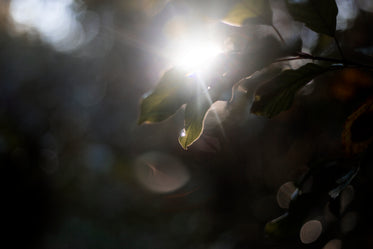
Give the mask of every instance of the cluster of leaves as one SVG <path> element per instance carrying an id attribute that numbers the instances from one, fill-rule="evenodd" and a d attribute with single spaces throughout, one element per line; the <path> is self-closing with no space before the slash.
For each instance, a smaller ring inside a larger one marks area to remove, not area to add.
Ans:
<path id="1" fill-rule="evenodd" d="M 313 219 L 325 221 L 328 214 L 329 213 L 335 217 L 340 218 L 348 212 L 348 204 L 345 200 L 344 191 L 346 188 L 356 176 L 360 168 L 360 161 L 355 158 L 351 158 L 347 161 L 344 157 L 330 161 L 326 160 L 310 162 L 310 169 L 299 181 L 294 183 L 295 189 L 289 198 L 289 205 L 286 209 L 285 213 L 279 217 L 267 223 L 265 227 L 266 234 L 275 239 L 280 240 L 296 238 L 301 227 L 308 221 Z M 313 241 L 316 241 L 316 236 Z"/>
<path id="2" fill-rule="evenodd" d="M 138 123 L 150 123 L 163 121 L 172 115 L 183 106 L 185 106 L 185 125 L 179 137 L 179 143 L 185 150 L 202 135 L 206 115 L 213 102 L 220 100 L 229 100 L 232 96 L 232 90 L 244 81 L 246 85 L 250 84 L 251 76 L 258 71 L 267 74 L 253 92 L 249 90 L 247 94 L 254 97 L 252 101 L 248 98 L 252 113 L 271 118 L 290 108 L 298 91 L 308 83 L 317 77 L 329 71 L 343 68 L 354 64 L 344 58 L 336 37 L 336 20 L 338 9 L 335 0 L 287 0 L 286 5 L 290 14 L 296 22 L 300 22 L 310 29 L 320 34 L 328 36 L 335 40 L 336 46 L 339 50 L 341 59 L 322 58 L 303 53 L 298 43 L 292 44 L 286 43 L 274 25 L 272 20 L 273 12 L 269 0 L 241 0 L 235 2 L 221 21 L 225 24 L 240 27 L 257 24 L 271 26 L 277 34 L 278 39 L 273 36 L 268 36 L 250 45 L 248 49 L 221 54 L 220 66 L 208 76 L 202 76 L 192 72 L 187 72 L 174 68 L 165 73 L 154 90 L 142 99 L 140 117 Z M 312 59 L 312 62 L 295 69 L 287 68 L 276 73 L 271 70 L 264 70 L 281 61 L 293 59 Z"/>
<path id="3" fill-rule="evenodd" d="M 302 23 L 309 29 L 319 34 L 320 40 L 326 39 L 334 43 L 334 51 L 323 51 L 322 46 L 314 48 L 314 54 L 302 53 L 302 45 L 296 42 L 285 41 L 273 22 L 273 10 L 268 0 L 239 0 L 230 5 L 227 14 L 220 20 L 225 24 L 237 27 L 244 27 L 258 24 L 273 27 L 273 35 L 262 37 L 241 50 L 222 54 L 216 62 L 218 66 L 212 65 L 208 75 L 184 71 L 174 68 L 165 73 L 154 90 L 142 99 L 139 124 L 146 123 L 159 122 L 168 118 L 181 108 L 185 107 L 184 127 L 179 137 L 179 144 L 185 149 L 192 145 L 201 135 L 203 131 L 205 118 L 212 104 L 220 100 L 231 102 L 235 99 L 233 95 L 239 87 L 245 89 L 245 100 L 253 114 L 272 118 L 291 107 L 298 92 L 311 81 L 325 73 L 350 67 L 372 70 L 373 66 L 351 61 L 345 57 L 336 35 L 336 21 L 338 10 L 335 0 L 286 0 L 286 6 L 294 21 Z M 293 237 L 315 208 L 315 204 L 321 213 L 327 203 L 331 213 L 338 217 L 342 217 L 340 195 L 355 177 L 363 160 L 350 157 L 347 161 L 345 157 L 334 162 L 322 162 L 311 168 L 304 178 L 295 185 L 296 189 L 292 196 L 289 207 L 285 215 L 267 223 L 266 230 L 267 234 L 280 239 Z M 342 135 L 342 139 L 347 157 L 361 154 L 369 147 L 373 140 L 371 129 L 373 108 L 373 98 L 369 98 L 364 104 L 348 117 Z M 281 63 L 290 60 L 303 60 L 301 66 L 293 68 Z M 305 184 L 310 178 L 314 179 L 314 184 L 311 190 L 306 194 Z M 329 55 L 339 53 L 339 57 L 322 57 L 317 55 Z M 357 131 L 363 131 L 362 137 Z"/>

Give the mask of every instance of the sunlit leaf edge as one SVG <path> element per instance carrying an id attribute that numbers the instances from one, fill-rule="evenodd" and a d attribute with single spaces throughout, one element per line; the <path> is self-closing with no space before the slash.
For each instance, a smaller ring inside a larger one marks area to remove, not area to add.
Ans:
<path id="1" fill-rule="evenodd" d="M 272 10 L 268 0 L 241 0 L 236 3 L 231 9 L 228 13 L 221 21 L 223 23 L 231 26 L 240 27 L 247 23 L 258 24 L 263 24 L 272 25 Z M 260 10 L 250 7 L 259 4 Z"/>
<path id="2" fill-rule="evenodd" d="M 204 123 L 208 112 L 213 102 L 205 96 L 203 96 L 201 102 L 195 101 L 188 103 L 185 109 L 185 123 L 184 134 L 179 136 L 178 140 L 183 149 L 187 150 L 193 143 L 199 139 L 203 132 L 204 128 Z"/>

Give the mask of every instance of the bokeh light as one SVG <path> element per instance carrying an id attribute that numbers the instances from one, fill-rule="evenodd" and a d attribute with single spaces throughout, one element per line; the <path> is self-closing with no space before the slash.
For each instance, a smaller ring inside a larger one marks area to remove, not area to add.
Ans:
<path id="1" fill-rule="evenodd" d="M 293 182 L 286 182 L 280 187 L 277 193 L 277 199 L 278 205 L 282 208 L 289 208 L 289 207 L 291 200 L 292 195 L 296 189 L 296 188 Z"/>
<path id="2" fill-rule="evenodd" d="M 83 159 L 86 166 L 93 171 L 98 173 L 102 173 L 109 172 L 114 162 L 114 156 L 112 151 L 110 147 L 104 144 L 90 144 L 85 148 L 83 156 Z"/>
<path id="3" fill-rule="evenodd" d="M 139 156 L 134 165 L 134 169 L 136 176 L 138 180 L 144 187 L 153 192 L 162 193 L 166 193 L 174 191 L 182 187 L 189 181 L 190 177 L 189 173 L 186 167 L 176 158 L 167 154 L 162 153 L 158 152 L 150 152 Z"/>
<path id="4" fill-rule="evenodd" d="M 324 249 L 341 249 L 342 247 L 342 241 L 338 239 L 333 239 L 329 241 L 323 248 Z"/>
<path id="5" fill-rule="evenodd" d="M 300 238 L 302 242 L 302 243 L 307 244 L 313 243 L 314 242 L 319 238 L 321 234 L 323 229 L 322 224 L 319 220 L 311 220 L 303 224 L 300 231 Z"/>
<path id="6" fill-rule="evenodd" d="M 347 212 L 343 217 L 341 221 L 341 232 L 345 234 L 349 233 L 350 232 L 355 229 L 356 226 L 358 221 L 358 214 L 355 212 Z"/>
<path id="7" fill-rule="evenodd" d="M 12 0 L 9 7 L 10 18 L 16 33 L 26 33 L 33 37 L 39 36 L 42 41 L 49 44 L 55 49 L 62 52 L 71 51 L 78 48 L 96 35 L 98 31 L 98 17 L 93 13 L 85 11 L 84 6 L 79 4 L 73 0 Z M 89 22 L 84 30 L 81 22 L 85 17 Z"/>

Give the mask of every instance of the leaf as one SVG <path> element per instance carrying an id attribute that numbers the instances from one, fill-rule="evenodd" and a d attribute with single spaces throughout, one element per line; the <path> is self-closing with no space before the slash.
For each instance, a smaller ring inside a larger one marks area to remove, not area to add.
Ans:
<path id="1" fill-rule="evenodd" d="M 180 144 L 185 150 L 197 140 L 201 135 L 203 131 L 204 121 L 207 113 L 212 103 L 211 99 L 204 95 L 200 95 L 193 101 L 187 104 L 185 111 L 185 127 L 181 133 L 178 140 Z"/>
<path id="2" fill-rule="evenodd" d="M 294 99 L 296 93 L 299 90 L 314 78 L 327 71 L 328 68 L 319 66 L 315 64 L 309 63 L 296 70 L 286 70 L 281 73 L 277 76 L 270 80 L 259 88 L 256 93 L 254 102 L 251 109 L 251 112 L 256 114 L 265 116 L 270 118 L 290 108 Z"/>
<path id="3" fill-rule="evenodd" d="M 338 13 L 338 9 L 335 0 L 287 0 L 286 2 L 290 13 L 295 20 L 305 23 L 306 26 L 316 32 L 325 34 L 329 35 L 333 37 L 335 35 L 336 25 L 336 17 Z"/>
<path id="4" fill-rule="evenodd" d="M 317 44 L 313 47 L 311 51 L 312 52 L 311 54 L 315 56 L 326 56 L 330 57 L 337 56 L 340 54 L 332 54 L 335 53 L 337 51 L 335 42 L 333 38 L 327 35 L 323 34 L 321 34 L 318 39 Z"/>
<path id="5" fill-rule="evenodd" d="M 185 72 L 175 69 L 171 69 L 165 73 L 156 87 L 152 93 L 142 99 L 141 103 L 140 112 L 140 116 L 137 124 L 159 122 L 164 120 L 168 118 L 172 115 L 184 104 L 191 98 L 193 89 L 194 83 L 193 79 L 187 76 Z"/>
<path id="6" fill-rule="evenodd" d="M 258 71 L 245 80 L 242 84 L 242 88 L 246 89 L 246 96 L 248 100 L 250 103 L 254 101 L 255 95 L 256 90 L 260 84 L 260 83 L 265 82 L 266 82 L 271 79 L 276 75 L 277 75 L 281 72 L 281 68 L 277 67 L 269 67 L 259 71 Z"/>
<path id="7" fill-rule="evenodd" d="M 232 78 L 233 84 L 246 77 L 251 75 L 257 71 L 260 70 L 273 63 L 276 58 L 285 57 L 288 53 L 287 48 L 284 48 L 279 41 L 272 36 L 269 36 L 264 38 L 258 39 L 253 42 L 253 44 L 249 44 L 247 51 L 237 54 L 232 54 L 231 57 L 235 59 L 229 60 L 231 69 L 230 67 L 227 74 Z"/>
<path id="8" fill-rule="evenodd" d="M 243 26 L 246 22 L 260 24 L 265 24 L 272 25 L 272 11 L 268 0 L 241 0 L 236 3 L 229 12 L 225 18 L 223 18 L 222 22 L 233 26 Z"/>
<path id="9" fill-rule="evenodd" d="M 181 2 L 183 6 L 185 6 L 200 15 L 208 18 L 219 19 L 223 18 L 226 14 L 232 7 L 234 5 L 234 1 L 230 0 L 181 0 L 178 2 Z"/>

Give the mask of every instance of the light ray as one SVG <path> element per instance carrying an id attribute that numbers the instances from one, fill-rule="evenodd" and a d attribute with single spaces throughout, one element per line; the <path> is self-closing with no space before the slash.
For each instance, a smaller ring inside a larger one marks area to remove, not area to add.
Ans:
<path id="1" fill-rule="evenodd" d="M 209 102 L 210 106 L 214 103 L 209 93 L 210 87 L 208 87 L 205 83 L 204 79 L 201 77 L 200 76 L 198 72 L 196 77 L 198 82 L 201 87 L 204 94 L 204 96 Z M 210 107 L 210 109 L 209 109 L 213 114 L 216 120 L 219 127 L 220 131 L 224 138 L 226 138 L 226 134 L 224 128 L 222 124 L 222 121 L 218 114 L 216 110 Z"/>

